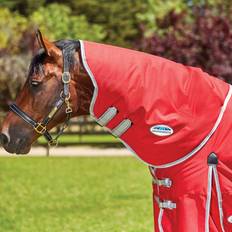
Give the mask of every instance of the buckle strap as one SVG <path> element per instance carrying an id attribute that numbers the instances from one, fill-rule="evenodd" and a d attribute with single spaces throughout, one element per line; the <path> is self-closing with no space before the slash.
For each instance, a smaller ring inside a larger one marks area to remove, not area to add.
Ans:
<path id="1" fill-rule="evenodd" d="M 153 178 L 153 183 L 158 185 L 159 186 L 163 186 L 169 188 L 172 186 L 172 180 L 169 178 L 161 179 L 157 179 Z"/>
<path id="2" fill-rule="evenodd" d="M 160 201 L 158 202 L 159 208 L 174 209 L 176 208 L 176 203 L 173 202 L 169 200 L 163 200 L 165 201 Z"/>
<path id="3" fill-rule="evenodd" d="M 119 137 L 127 131 L 132 125 L 132 121 L 130 119 L 126 119 L 124 120 L 117 126 L 112 130 L 112 134 L 116 137 Z"/>
<path id="4" fill-rule="evenodd" d="M 102 126 L 104 126 L 108 124 L 108 122 L 112 120 L 116 115 L 118 111 L 116 107 L 111 107 L 107 109 L 100 117 L 97 121 L 97 123 L 101 125 Z"/>

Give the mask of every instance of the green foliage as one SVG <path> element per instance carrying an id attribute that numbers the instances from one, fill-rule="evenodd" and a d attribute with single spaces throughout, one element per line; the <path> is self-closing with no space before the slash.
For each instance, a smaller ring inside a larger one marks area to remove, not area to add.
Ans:
<path id="1" fill-rule="evenodd" d="M 0 4 L 1 6 L 9 8 L 12 11 L 18 11 L 20 14 L 28 16 L 30 14 L 35 10 L 46 3 L 46 0 L 11 0 L 0 0 Z"/>
<path id="2" fill-rule="evenodd" d="M 27 23 L 27 19 L 17 13 L 13 13 L 8 10 L 10 9 L 4 8 L 0 8 L 0 50 L 4 49 L 5 50 L 9 51 L 14 52 L 18 51 L 18 46 L 17 46 L 21 38 L 22 34 L 26 29 L 28 25 Z"/>
<path id="3" fill-rule="evenodd" d="M 71 9 L 67 6 L 58 4 L 51 4 L 46 7 L 41 7 L 32 14 L 30 18 L 31 25 L 39 27 L 46 36 L 52 40 L 65 39 L 63 38 L 76 39 L 86 39 L 91 40 L 98 41 L 102 40 L 105 36 L 103 29 L 101 26 L 94 24 L 89 24 L 86 18 L 86 16 L 82 15 L 76 16 L 72 15 Z"/>
<path id="4" fill-rule="evenodd" d="M 165 0 L 165 4 L 163 0 L 146 0 L 147 7 L 147 11 L 144 13 L 138 13 L 137 16 L 140 21 L 144 24 L 145 28 L 145 36 L 149 36 L 154 32 L 163 34 L 162 33 L 162 29 L 160 33 L 160 30 L 160 29 L 156 22 L 159 19 L 163 19 L 167 13 L 171 11 L 176 11 L 174 12 L 179 13 L 183 11 L 188 9 L 186 2 L 187 1 L 181 0 Z"/>
<path id="5" fill-rule="evenodd" d="M 66 2 L 66 3 L 71 5 L 73 10 L 76 14 L 84 14 L 90 23 L 96 23 L 104 28 L 106 35 L 104 42 L 115 44 L 119 46 L 123 46 L 132 47 L 135 40 L 139 34 L 139 29 L 140 19 L 138 19 L 137 14 L 140 13 L 142 14 L 147 11 L 147 6 L 146 1 L 142 1 L 108 0 L 70 0 Z"/>

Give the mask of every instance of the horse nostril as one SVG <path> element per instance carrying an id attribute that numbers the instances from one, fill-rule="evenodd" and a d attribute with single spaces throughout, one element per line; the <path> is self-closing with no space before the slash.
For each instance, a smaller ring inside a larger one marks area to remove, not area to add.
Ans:
<path id="1" fill-rule="evenodd" d="M 9 141 L 8 142 L 8 138 L 5 134 L 1 133 L 0 136 L 0 142 L 2 145 L 6 145 Z"/>

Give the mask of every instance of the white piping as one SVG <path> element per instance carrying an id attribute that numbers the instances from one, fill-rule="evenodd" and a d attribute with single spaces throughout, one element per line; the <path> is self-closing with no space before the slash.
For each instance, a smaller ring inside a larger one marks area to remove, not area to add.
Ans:
<path id="1" fill-rule="evenodd" d="M 208 171 L 208 184 L 207 193 L 206 208 L 205 223 L 205 232 L 209 232 L 209 224 L 210 208 L 211 197 L 212 191 L 212 173 L 213 167 L 211 166 L 209 166 Z"/>
<path id="2" fill-rule="evenodd" d="M 88 74 L 89 75 L 94 86 L 94 91 L 90 106 L 90 113 L 92 117 L 96 120 L 97 120 L 95 116 L 94 115 L 93 108 L 96 101 L 96 100 L 98 93 L 98 86 L 96 81 L 90 68 L 89 67 L 88 63 L 86 59 L 85 48 L 84 49 L 84 44 L 82 40 L 80 40 L 81 56 L 83 64 Z"/>
<path id="3" fill-rule="evenodd" d="M 162 208 L 160 208 L 158 219 L 158 224 L 159 230 L 160 232 L 164 232 L 162 224 L 162 220 L 163 214 L 164 209 Z"/>
<path id="4" fill-rule="evenodd" d="M 167 168 L 181 163 L 188 159 L 198 152 L 201 148 L 202 149 L 214 133 L 218 127 L 221 121 L 227 106 L 232 94 L 232 86 L 230 85 L 228 93 L 225 99 L 225 100 L 218 117 L 213 128 L 200 144 L 190 152 L 188 154 L 177 160 L 166 164 L 160 165 L 154 165 L 147 162 L 143 161 L 129 145 L 124 141 L 120 138 L 119 139 L 124 145 L 127 149 L 131 151 L 133 155 L 134 155 L 141 161 L 147 165 L 154 166 L 152 167 L 159 168 Z M 94 87 L 94 92 L 93 97 L 91 101 L 90 108 L 90 113 L 92 117 L 96 120 L 98 120 L 97 119 L 94 114 L 93 109 L 98 93 L 98 88 L 97 83 L 91 70 L 87 62 L 86 57 L 85 51 L 84 44 L 82 40 L 80 40 L 81 52 L 82 61 L 85 68 L 93 83 Z"/>
<path id="5" fill-rule="evenodd" d="M 213 171 L 216 188 L 218 201 L 219 214 L 220 216 L 220 221 L 221 227 L 223 232 L 225 232 L 223 221 L 223 217 L 224 217 L 223 213 L 222 204 L 222 198 L 220 186 L 219 179 L 217 171 L 217 167 L 215 166 L 213 166 Z"/>

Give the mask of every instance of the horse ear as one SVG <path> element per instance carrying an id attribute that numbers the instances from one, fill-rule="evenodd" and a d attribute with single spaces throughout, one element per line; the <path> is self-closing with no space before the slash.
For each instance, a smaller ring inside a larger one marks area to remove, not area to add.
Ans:
<path id="1" fill-rule="evenodd" d="M 40 47 L 44 48 L 45 51 L 47 55 L 54 58 L 54 59 L 58 61 L 62 56 L 62 53 L 60 49 L 52 42 L 51 42 L 45 38 L 43 36 L 40 30 L 39 29 L 36 31 L 36 35 L 38 42 L 40 46 Z"/>

